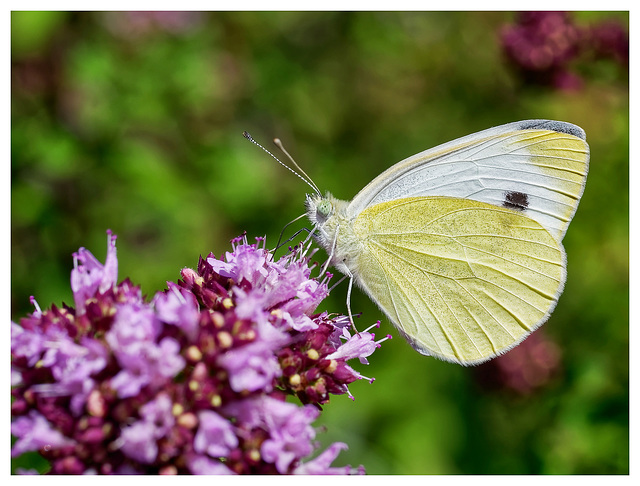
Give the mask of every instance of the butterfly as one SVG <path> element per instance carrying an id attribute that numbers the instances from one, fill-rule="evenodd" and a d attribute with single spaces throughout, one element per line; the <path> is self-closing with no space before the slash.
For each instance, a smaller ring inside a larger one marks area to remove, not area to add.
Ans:
<path id="1" fill-rule="evenodd" d="M 562 241 L 584 191 L 589 161 L 589 150 L 584 131 L 578 126 L 565 122 L 545 120 L 527 120 L 507 124 L 466 136 L 414 155 L 394 165 L 374 179 L 350 201 L 338 200 L 328 193 L 307 195 L 306 208 L 316 240 L 329 253 L 330 263 L 349 278 L 349 295 L 353 282 L 370 297 L 413 347 L 420 353 L 464 365 L 480 364 L 515 347 L 549 318 L 563 290 L 566 278 L 566 255 Z"/>

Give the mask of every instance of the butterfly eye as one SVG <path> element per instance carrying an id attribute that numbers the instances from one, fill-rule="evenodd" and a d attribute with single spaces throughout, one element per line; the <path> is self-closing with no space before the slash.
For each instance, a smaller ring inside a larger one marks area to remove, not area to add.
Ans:
<path id="1" fill-rule="evenodd" d="M 317 206 L 317 214 L 323 217 L 323 218 L 327 218 L 331 213 L 333 209 L 331 202 L 325 199 L 323 199 Z"/>

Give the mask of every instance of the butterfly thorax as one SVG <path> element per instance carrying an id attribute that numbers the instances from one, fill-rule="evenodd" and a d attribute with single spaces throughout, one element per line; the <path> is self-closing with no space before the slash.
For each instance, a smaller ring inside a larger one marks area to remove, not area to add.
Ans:
<path id="1" fill-rule="evenodd" d="M 351 275 L 355 262 L 351 260 L 362 252 L 362 244 L 353 232 L 353 222 L 347 214 L 348 201 L 340 200 L 327 193 L 324 197 L 317 195 L 308 195 L 306 201 L 307 215 L 314 226 L 314 236 L 319 245 L 325 249 L 331 260 L 331 265 L 346 275 Z"/>

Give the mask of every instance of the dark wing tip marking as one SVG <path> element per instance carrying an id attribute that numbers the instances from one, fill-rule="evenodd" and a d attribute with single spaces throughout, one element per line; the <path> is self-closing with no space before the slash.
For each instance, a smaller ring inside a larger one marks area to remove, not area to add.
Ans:
<path id="1" fill-rule="evenodd" d="M 506 192 L 504 196 L 503 207 L 516 210 L 523 211 L 529 206 L 529 202 L 528 195 L 522 192 L 510 191 L 511 192 Z"/>
<path id="2" fill-rule="evenodd" d="M 518 128 L 522 130 L 531 129 L 539 129 L 555 131 L 555 132 L 568 134 L 579 138 L 586 141 L 586 135 L 583 129 L 570 123 L 551 120 L 526 120 L 518 123 Z"/>

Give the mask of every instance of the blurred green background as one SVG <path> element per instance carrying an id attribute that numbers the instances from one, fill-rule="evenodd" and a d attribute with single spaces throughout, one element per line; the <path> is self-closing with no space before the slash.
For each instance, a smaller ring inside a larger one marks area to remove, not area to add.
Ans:
<path id="1" fill-rule="evenodd" d="M 242 137 L 244 129 L 269 148 L 277 136 L 320 187 L 343 199 L 351 199 L 368 181 L 397 161 L 432 146 L 489 127 L 521 119 L 546 118 L 568 121 L 584 127 L 591 147 L 591 165 L 585 194 L 564 242 L 568 255 L 568 282 L 550 322 L 514 351 L 485 365 L 470 369 L 420 356 L 383 319 L 380 334 L 394 334 L 371 358 L 370 366 L 353 365 L 376 382 L 352 384 L 355 403 L 341 395 L 327 405 L 318 423 L 327 429 L 318 435 L 324 446 L 337 439 L 350 445 L 334 464 L 364 465 L 369 474 L 627 474 L 629 470 L 629 244 L 629 126 L 628 65 L 614 52 L 587 50 L 561 62 L 560 74 L 520 67 L 505 54 L 505 32 L 522 19 L 510 12 L 260 12 L 145 12 L 13 12 L 11 18 L 12 61 L 11 208 L 12 318 L 16 320 L 30 312 L 29 295 L 34 295 L 42 307 L 73 302 L 69 281 L 73 252 L 83 245 L 104 261 L 108 227 L 118 235 L 119 278 L 130 277 L 149 296 L 177 279 L 182 266 L 196 267 L 198 256 L 230 250 L 229 240 L 246 230 L 250 238 L 265 234 L 274 245 L 283 225 L 302 213 L 307 186 Z M 628 32 L 628 12 L 574 12 L 564 20 L 588 37 L 608 28 Z M 358 322 L 361 330 L 382 317 L 365 295 L 354 291 L 352 308 L 363 313 Z M 322 311 L 345 312 L 345 283 L 324 303 Z"/>

